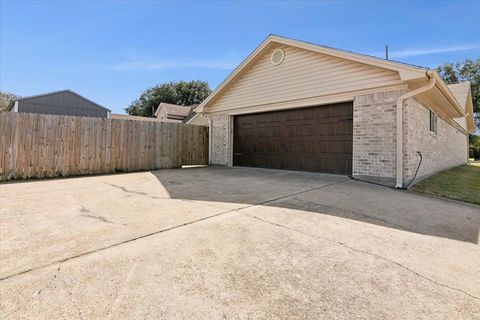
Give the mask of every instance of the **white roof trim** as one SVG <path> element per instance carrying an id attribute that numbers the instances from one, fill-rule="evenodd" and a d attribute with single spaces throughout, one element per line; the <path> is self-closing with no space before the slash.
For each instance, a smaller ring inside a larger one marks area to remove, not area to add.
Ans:
<path id="1" fill-rule="evenodd" d="M 369 56 L 337 49 L 321 46 L 306 42 L 282 37 L 275 35 L 270 35 L 224 80 L 197 108 L 197 112 L 203 112 L 203 108 L 209 104 L 243 69 L 247 67 L 250 62 L 266 47 L 271 43 L 275 43 L 293 46 L 299 48 L 345 59 L 385 69 L 399 72 L 400 77 L 402 81 L 407 81 L 425 78 L 425 72 L 429 69 L 420 67 L 408 65 L 402 63 Z"/>

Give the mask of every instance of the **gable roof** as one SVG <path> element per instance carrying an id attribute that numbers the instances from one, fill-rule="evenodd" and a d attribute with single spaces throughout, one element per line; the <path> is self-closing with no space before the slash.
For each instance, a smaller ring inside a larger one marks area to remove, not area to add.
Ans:
<path id="1" fill-rule="evenodd" d="M 35 95 L 24 97 L 18 98 L 10 101 L 10 102 L 7 108 L 7 111 L 10 111 L 13 107 L 16 101 L 25 101 L 36 98 L 41 97 L 59 94 L 60 93 L 69 93 L 74 95 L 94 105 L 99 108 L 107 111 L 110 112 L 111 110 L 104 107 L 100 105 L 69 89 L 64 89 L 66 90 L 62 90 L 48 93 Z"/>
<path id="2" fill-rule="evenodd" d="M 471 90 L 471 85 L 470 81 L 466 81 L 460 83 L 447 85 L 447 86 L 455 98 L 463 109 L 466 115 L 467 125 L 467 130 L 471 133 L 475 132 L 475 125 L 473 117 L 473 104 Z"/>
<path id="3" fill-rule="evenodd" d="M 166 111 L 167 115 L 181 116 L 186 117 L 190 114 L 193 109 L 197 107 L 197 105 L 185 106 L 161 102 L 154 115 L 158 115 L 159 110 L 163 109 L 162 108 Z"/>
<path id="4" fill-rule="evenodd" d="M 468 96 L 470 90 L 470 82 L 468 81 L 467 81 L 459 83 L 446 85 L 450 90 L 456 99 L 462 107 L 466 107 Z"/>
<path id="5" fill-rule="evenodd" d="M 204 112 L 204 108 L 209 106 L 215 102 L 217 98 L 223 94 L 233 83 L 245 73 L 262 57 L 265 52 L 279 45 L 284 45 L 343 59 L 387 70 L 398 72 L 401 81 L 411 84 L 420 85 L 422 81 L 427 81 L 432 74 L 436 79 L 435 89 L 432 94 L 437 96 L 441 96 L 448 103 L 442 106 L 450 117 L 461 117 L 465 116 L 464 110 L 455 98 L 437 71 L 427 68 L 366 55 L 319 45 L 275 35 L 270 35 L 236 68 L 230 74 L 196 109 L 197 112 Z"/>
<path id="6" fill-rule="evenodd" d="M 428 68 L 416 66 L 366 55 L 319 45 L 275 35 L 270 35 L 226 78 L 199 106 L 196 112 L 203 112 L 203 108 L 211 104 L 219 94 L 227 88 L 229 83 L 241 75 L 247 69 L 254 64 L 259 56 L 273 46 L 277 44 L 287 45 L 340 58 L 398 72 L 401 80 L 406 81 L 425 78 Z"/>

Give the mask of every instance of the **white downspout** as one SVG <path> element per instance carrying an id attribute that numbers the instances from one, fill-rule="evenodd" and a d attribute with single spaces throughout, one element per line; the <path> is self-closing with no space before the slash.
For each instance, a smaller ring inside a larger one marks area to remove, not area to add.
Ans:
<path id="1" fill-rule="evenodd" d="M 419 94 L 429 90 L 435 86 L 436 80 L 434 75 L 434 71 L 428 70 L 425 75 L 429 78 L 428 82 L 425 86 L 418 88 L 403 95 L 398 98 L 396 104 L 396 183 L 395 188 L 403 188 L 403 104 L 405 100 L 413 97 Z"/>

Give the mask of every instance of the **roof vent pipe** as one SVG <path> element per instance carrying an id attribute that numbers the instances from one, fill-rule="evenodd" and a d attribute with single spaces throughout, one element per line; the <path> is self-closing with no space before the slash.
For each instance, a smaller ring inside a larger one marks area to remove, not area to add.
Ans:
<path id="1" fill-rule="evenodd" d="M 436 83 L 436 80 L 434 76 L 434 71 L 429 70 L 425 73 L 428 79 L 428 83 L 426 85 L 409 92 L 401 96 L 397 99 L 396 106 L 396 183 L 395 188 L 403 188 L 403 105 L 404 101 L 415 96 L 419 94 L 427 91 L 434 87 Z"/>

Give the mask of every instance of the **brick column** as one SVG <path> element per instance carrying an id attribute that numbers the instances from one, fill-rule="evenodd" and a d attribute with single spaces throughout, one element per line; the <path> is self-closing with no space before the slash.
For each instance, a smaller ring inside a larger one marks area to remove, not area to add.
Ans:
<path id="1" fill-rule="evenodd" d="M 212 164 L 221 165 L 228 165 L 229 153 L 229 143 L 230 138 L 228 125 L 229 121 L 229 115 L 213 114 L 211 115 L 212 121 L 212 132 L 210 133 L 212 136 L 212 155 L 211 160 Z"/>
<path id="2" fill-rule="evenodd" d="M 353 175 L 361 177 L 372 177 L 383 178 L 389 181 L 395 177 L 396 171 L 396 102 L 399 96 L 405 93 L 405 90 L 399 90 L 356 96 L 354 100 L 353 123 Z"/>

